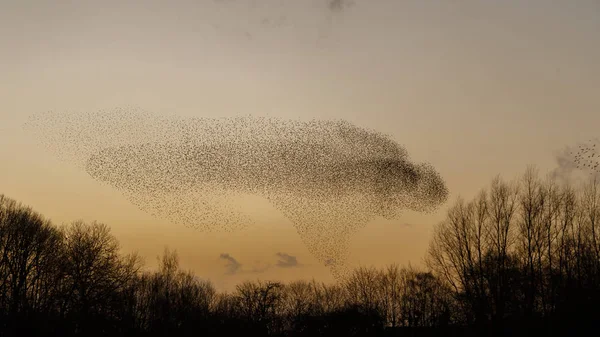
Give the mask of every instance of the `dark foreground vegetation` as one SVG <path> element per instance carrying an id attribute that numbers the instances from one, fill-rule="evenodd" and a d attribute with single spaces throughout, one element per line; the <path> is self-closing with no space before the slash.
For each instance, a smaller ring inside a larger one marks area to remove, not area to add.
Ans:
<path id="1" fill-rule="evenodd" d="M 549 335 L 566 336 L 595 333 L 600 309 L 600 184 L 593 180 L 577 188 L 538 178 L 533 168 L 519 180 L 511 184 L 498 178 L 471 202 L 459 200 L 449 209 L 446 219 L 437 226 L 426 258 L 428 270 L 390 266 L 384 269 L 358 268 L 344 283 L 329 285 L 316 282 L 299 281 L 288 284 L 266 281 L 242 283 L 231 293 L 217 293 L 211 283 L 179 269 L 176 252 L 166 251 L 156 272 L 143 271 L 137 255 L 121 255 L 117 241 L 104 224 L 77 222 L 57 228 L 33 210 L 0 195 L 0 336 L 424 336 Z"/>

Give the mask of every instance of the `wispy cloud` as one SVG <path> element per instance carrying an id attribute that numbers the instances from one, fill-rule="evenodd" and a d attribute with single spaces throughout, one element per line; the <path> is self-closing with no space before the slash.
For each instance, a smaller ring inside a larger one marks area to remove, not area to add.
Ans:
<path id="1" fill-rule="evenodd" d="M 300 266 L 300 265 L 296 257 L 285 253 L 278 252 L 277 254 L 276 254 L 279 259 L 279 260 L 276 265 L 279 267 L 285 268 L 296 267 Z"/>
<path id="2" fill-rule="evenodd" d="M 241 271 L 242 266 L 237 260 L 227 253 L 222 253 L 221 255 L 220 253 L 220 258 L 225 260 L 229 262 L 227 264 L 226 266 L 228 271 L 226 272 L 229 274 L 235 274 Z"/>

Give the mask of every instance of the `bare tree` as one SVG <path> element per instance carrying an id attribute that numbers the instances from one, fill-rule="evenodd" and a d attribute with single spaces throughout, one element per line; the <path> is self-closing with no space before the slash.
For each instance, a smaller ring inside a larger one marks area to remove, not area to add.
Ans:
<path id="1" fill-rule="evenodd" d="M 354 304 L 358 305 L 366 311 L 377 311 L 382 305 L 380 302 L 381 295 L 380 280 L 382 276 L 377 269 L 373 267 L 369 268 L 363 267 L 359 267 L 349 276 L 345 282 L 345 286 L 347 295 L 347 300 Z"/>
<path id="2" fill-rule="evenodd" d="M 592 267 L 596 270 L 598 270 L 600 262 L 600 181 L 597 176 L 594 176 L 588 183 L 584 185 L 581 198 L 581 206 L 584 217 L 581 219 L 586 227 L 586 233 L 588 234 L 589 244 L 593 258 L 592 259 L 594 265 Z"/>
<path id="3" fill-rule="evenodd" d="M 401 322 L 401 316 L 402 290 L 405 271 L 404 269 L 400 269 L 398 265 L 392 264 L 380 272 L 379 280 L 381 308 L 382 315 L 386 318 L 387 324 L 392 327 L 400 326 Z"/>
<path id="4" fill-rule="evenodd" d="M 312 308 L 312 301 L 313 297 L 311 285 L 308 281 L 298 280 L 300 281 L 295 281 L 289 284 L 285 287 L 285 296 L 283 296 L 284 306 L 287 315 L 288 315 L 292 318 L 299 317 L 310 313 Z"/>
<path id="5" fill-rule="evenodd" d="M 187 332 L 191 331 L 200 332 L 197 323 L 202 322 L 206 323 L 210 316 L 211 310 L 216 310 L 217 301 L 216 292 L 212 284 L 208 281 L 197 278 L 192 272 L 184 272 L 180 270 L 178 253 L 165 248 L 164 254 L 159 259 L 159 269 L 153 273 L 146 272 L 141 276 L 136 295 L 138 310 L 137 316 L 140 328 L 146 331 L 160 331 L 164 333 L 175 332 Z"/>
<path id="6" fill-rule="evenodd" d="M 472 313 L 478 321 L 484 320 L 488 312 L 486 276 L 482 267 L 482 259 L 491 249 L 484 236 L 490 229 L 480 227 L 491 223 L 477 220 L 475 215 L 480 215 L 473 203 L 467 204 L 462 199 L 458 199 L 454 206 L 449 209 L 446 219 L 436 227 L 433 239 L 430 244 L 429 253 L 426 260 L 428 266 L 438 275 L 453 288 L 456 294 L 463 294 L 468 301 L 463 301 Z"/>
<path id="7" fill-rule="evenodd" d="M 402 297 L 402 305 L 401 309 L 404 326 L 413 327 L 428 327 L 444 325 L 449 323 L 450 317 L 450 290 L 430 272 L 420 271 L 413 268 L 408 268 L 403 272 L 404 280 L 404 287 Z"/>
<path id="8" fill-rule="evenodd" d="M 134 254 L 128 258 L 123 258 L 119 253 L 119 244 L 106 225 L 95 222 L 87 224 L 81 221 L 77 221 L 61 229 L 65 239 L 65 248 L 63 264 L 65 271 L 63 282 L 66 290 L 65 295 L 65 308 L 68 314 L 76 323 L 76 331 L 88 331 L 98 324 L 108 324 L 105 320 L 118 319 L 122 309 L 119 305 L 123 296 L 127 294 L 128 286 L 135 278 L 139 269 L 138 260 Z"/>
<path id="9" fill-rule="evenodd" d="M 503 317 L 506 299 L 508 263 L 515 239 L 514 220 L 517 210 L 518 187 L 513 183 L 506 183 L 497 176 L 492 182 L 489 192 L 483 191 L 471 202 L 467 203 L 460 197 L 449 210 L 446 219 L 436 227 L 426 260 L 429 267 L 467 301 L 462 301 L 472 313 L 477 321 L 482 322 L 492 317 Z"/>
<path id="10" fill-rule="evenodd" d="M 236 295 L 238 299 L 239 310 L 247 322 L 251 323 L 253 327 L 266 330 L 266 332 L 271 333 L 280 329 L 282 324 L 278 317 L 283 311 L 283 284 L 269 281 L 265 282 L 252 282 L 246 281 L 236 287 Z"/>
<path id="11" fill-rule="evenodd" d="M 32 209 L 0 194 L 0 314 L 4 315 L 12 325 L 11 329 L 17 329 L 16 334 L 25 334 L 31 332 L 31 328 L 43 328 L 46 324 L 38 320 L 36 316 L 43 315 L 49 319 L 56 314 L 58 283 L 61 277 L 60 263 L 61 255 L 61 235 L 50 223 Z M 32 322 L 37 319 L 36 325 L 26 325 L 26 321 Z"/>
<path id="12" fill-rule="evenodd" d="M 539 286 L 543 284 L 539 272 L 541 268 L 540 264 L 542 247 L 544 241 L 544 235 L 543 220 L 546 197 L 535 169 L 530 167 L 526 172 L 522 180 L 522 184 L 523 188 L 520 197 L 520 206 L 519 237 L 522 251 L 521 255 L 524 259 L 523 262 L 528 273 L 528 278 L 526 296 L 526 311 L 530 316 L 535 312 L 540 305 L 537 300 L 541 298 L 537 292 Z"/>

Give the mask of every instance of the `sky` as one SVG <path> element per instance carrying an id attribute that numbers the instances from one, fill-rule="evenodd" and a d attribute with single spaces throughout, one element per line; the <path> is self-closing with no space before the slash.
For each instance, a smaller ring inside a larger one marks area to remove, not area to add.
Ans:
<path id="1" fill-rule="evenodd" d="M 250 199 L 258 225 L 237 233 L 205 233 L 152 217 L 130 204 L 121 194 L 45 151 L 21 127 L 29 115 L 47 111 L 82 112 L 133 106 L 158 114 L 188 117 L 274 116 L 279 118 L 340 119 L 390 135 L 407 149 L 414 162 L 431 162 L 446 181 L 450 192 L 449 201 L 433 214 L 406 213 L 394 222 L 377 218 L 357 233 L 350 244 L 352 265 L 421 264 L 434 226 L 457 197 L 471 198 L 497 174 L 510 179 L 523 173 L 528 164 L 535 164 L 543 175 L 556 168 L 556 155 L 564 146 L 600 136 L 600 4 L 597 0 L 464 1 L 356 0 L 331 7 L 331 0 L 59 1 L 0 1 L 0 173 L 0 192 L 32 207 L 59 225 L 80 219 L 108 223 L 126 252 L 139 251 L 151 268 L 166 246 L 178 251 L 182 267 L 211 280 L 221 289 L 229 289 L 244 279 L 279 279 L 285 281 L 304 278 L 332 281 L 329 271 L 308 253 L 288 219 L 261 198 Z"/>

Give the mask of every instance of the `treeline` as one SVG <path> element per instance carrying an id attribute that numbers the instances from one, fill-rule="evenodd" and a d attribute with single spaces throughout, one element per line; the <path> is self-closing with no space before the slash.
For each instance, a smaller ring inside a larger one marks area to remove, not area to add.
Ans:
<path id="1" fill-rule="evenodd" d="M 386 325 L 403 326 L 433 326 L 449 319 L 449 294 L 432 274 L 395 266 L 382 270 L 363 268 L 357 270 L 345 283 L 329 285 L 315 281 L 299 281 L 287 284 L 270 281 L 244 282 L 231 293 L 218 293 L 211 283 L 180 269 L 176 252 L 165 251 L 155 272 L 144 271 L 139 256 L 121 254 L 118 242 L 105 224 L 77 222 L 58 228 L 31 209 L 0 195 L 0 336 L 225 336 L 234 335 L 281 336 L 336 336 L 373 335 L 382 331 Z"/>
<path id="2" fill-rule="evenodd" d="M 600 281 L 600 183 L 594 179 L 577 188 L 538 177 L 533 167 L 518 181 L 507 182 L 497 177 L 490 186 L 469 202 L 460 199 L 449 209 L 446 219 L 437 226 L 426 259 L 428 270 L 393 265 L 382 269 L 360 267 L 339 284 L 326 284 L 315 281 L 298 281 L 287 284 L 271 281 L 243 282 L 232 293 L 218 293 L 210 282 L 180 269 L 176 252 L 164 251 L 157 271 L 143 271 L 140 257 L 122 254 L 116 239 L 104 224 L 77 222 L 57 228 L 33 210 L 0 195 L 0 336 L 293 336 L 462 335 L 519 334 L 574 335 L 577 329 L 592 328 L 599 317 Z"/>
<path id="3" fill-rule="evenodd" d="M 452 319 L 457 323 L 491 327 L 495 331 L 509 331 L 515 327 L 534 327 L 570 335 L 577 329 L 591 328 L 600 318 L 600 189 L 600 181 L 594 176 L 578 188 L 558 183 L 550 178 L 542 179 L 532 166 L 519 180 L 506 182 L 499 178 L 494 179 L 490 186 L 471 201 L 458 200 L 450 209 L 445 220 L 437 226 L 427 257 L 428 266 L 440 280 L 451 288 L 454 300 L 458 307 Z"/>

